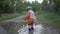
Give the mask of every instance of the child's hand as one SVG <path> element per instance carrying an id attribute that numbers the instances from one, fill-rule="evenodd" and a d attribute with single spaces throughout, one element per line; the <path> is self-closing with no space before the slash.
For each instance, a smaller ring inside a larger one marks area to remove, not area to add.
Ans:
<path id="1" fill-rule="evenodd" d="M 26 20 L 25 17 L 24 20 Z"/>
<path id="2" fill-rule="evenodd" d="M 26 16 L 22 19 L 25 20 L 26 20 Z"/>
<path id="3" fill-rule="evenodd" d="M 27 22 L 26 18 L 25 20 L 24 18 L 23 22 Z"/>

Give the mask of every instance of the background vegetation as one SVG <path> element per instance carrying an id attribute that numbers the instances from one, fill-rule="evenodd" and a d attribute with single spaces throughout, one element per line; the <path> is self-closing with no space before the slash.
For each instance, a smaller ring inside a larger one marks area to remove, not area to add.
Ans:
<path id="1" fill-rule="evenodd" d="M 49 22 L 47 23 L 55 24 L 55 25 L 60 27 L 60 0 L 43 0 L 43 2 L 42 3 L 38 3 L 37 1 L 31 3 L 26 1 L 27 0 L 0 0 L 0 20 L 10 19 L 11 17 L 14 18 L 11 16 L 15 16 L 15 18 L 17 13 L 20 14 L 26 12 L 26 10 L 25 10 L 27 6 L 31 6 L 36 10 L 34 11 L 38 12 L 38 18 L 39 16 L 44 19 L 45 17 L 46 19 L 45 20 Z M 3 14 L 7 14 L 7 16 L 5 15 L 1 15 Z M 42 20 L 41 18 L 40 20 Z M 10 14 L 10 15 L 9 16 L 9 14 Z M 10 18 L 7 18 L 8 17 Z M 59 25 L 58 26 L 58 24 L 59 24 Z"/>

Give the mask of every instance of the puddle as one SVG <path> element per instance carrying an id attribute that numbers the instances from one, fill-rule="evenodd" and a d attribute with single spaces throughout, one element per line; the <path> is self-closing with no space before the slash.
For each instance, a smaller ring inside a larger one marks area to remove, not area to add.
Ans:
<path id="1" fill-rule="evenodd" d="M 43 30 L 43 29 L 42 25 L 37 25 L 35 26 L 34 24 L 34 29 L 33 34 L 41 34 L 41 30 Z M 28 26 L 21 28 L 21 30 L 18 30 L 18 33 L 21 34 L 28 34 Z"/>
<path id="2" fill-rule="evenodd" d="M 60 34 L 57 32 L 58 31 L 48 26 L 45 26 L 45 27 L 41 24 L 39 25 L 32 25 L 34 26 L 34 30 L 33 33 L 30 34 Z M 18 30 L 18 33 L 21 34 L 29 34 L 28 31 L 28 26 L 21 28 L 21 30 Z"/>

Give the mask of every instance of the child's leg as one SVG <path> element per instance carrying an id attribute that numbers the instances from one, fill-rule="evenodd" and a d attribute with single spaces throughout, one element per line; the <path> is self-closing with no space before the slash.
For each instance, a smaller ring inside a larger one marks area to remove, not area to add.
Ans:
<path id="1" fill-rule="evenodd" d="M 31 30 L 31 25 L 28 25 L 28 30 Z"/>
<path id="2" fill-rule="evenodd" d="M 32 31 L 34 29 L 32 24 L 31 27 Z"/>
<path id="3" fill-rule="evenodd" d="M 33 26 L 34 20 L 33 19 L 29 19 L 28 22 L 28 28 L 31 30 L 33 30 Z"/>
<path id="4" fill-rule="evenodd" d="M 33 30 L 33 28 L 34 30 L 33 25 L 28 25 L 28 29 L 31 30 Z"/>

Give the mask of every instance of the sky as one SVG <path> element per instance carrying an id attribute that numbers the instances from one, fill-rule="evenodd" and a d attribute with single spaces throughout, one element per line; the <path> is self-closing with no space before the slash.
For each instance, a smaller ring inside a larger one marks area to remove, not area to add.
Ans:
<path id="1" fill-rule="evenodd" d="M 36 0 L 37 1 L 40 3 L 42 3 L 43 0 Z M 30 2 L 35 1 L 35 0 L 26 0 Z"/>

